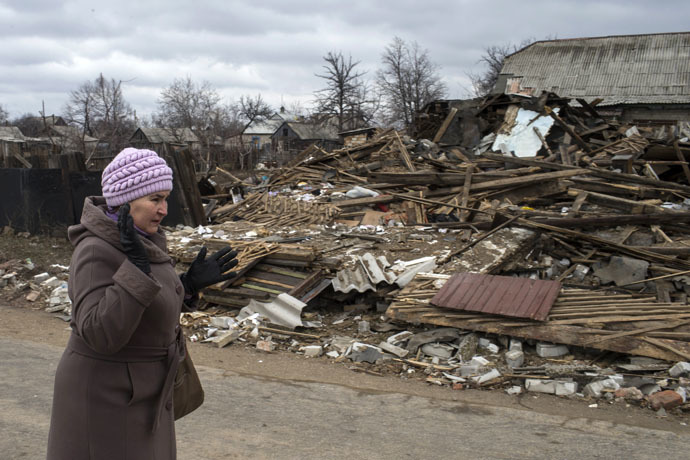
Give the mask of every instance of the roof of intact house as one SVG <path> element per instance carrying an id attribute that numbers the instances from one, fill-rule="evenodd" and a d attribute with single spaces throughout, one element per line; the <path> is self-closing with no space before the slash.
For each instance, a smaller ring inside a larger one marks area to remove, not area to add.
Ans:
<path id="1" fill-rule="evenodd" d="M 0 140 L 8 142 L 24 142 L 26 138 L 18 127 L 12 126 L 0 126 Z"/>
<path id="2" fill-rule="evenodd" d="M 538 41 L 506 57 L 501 74 L 507 74 L 509 79 L 504 93 L 529 93 L 537 95 L 544 91 L 550 91 L 564 97 L 583 98 L 588 101 L 603 97 L 602 105 L 653 103 L 690 103 L 690 32 L 654 34 L 599 37 Z"/>
<path id="3" fill-rule="evenodd" d="M 49 128 L 54 132 L 63 137 L 69 137 L 75 139 L 81 139 L 85 142 L 98 142 L 98 139 L 88 135 L 81 133 L 77 127 L 71 126 L 53 125 Z"/>
<path id="4" fill-rule="evenodd" d="M 298 122 L 284 122 L 303 140 L 314 140 L 318 139 L 329 140 L 339 140 L 337 129 L 328 123 L 322 124 Z"/>
<path id="5" fill-rule="evenodd" d="M 198 138 L 190 128 L 159 128 L 141 127 L 137 129 L 140 130 L 152 144 L 171 143 L 188 143 L 199 142 Z"/>

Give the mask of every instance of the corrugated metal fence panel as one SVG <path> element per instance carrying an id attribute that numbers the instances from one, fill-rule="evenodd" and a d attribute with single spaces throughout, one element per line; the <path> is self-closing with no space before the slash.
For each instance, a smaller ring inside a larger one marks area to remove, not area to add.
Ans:
<path id="1" fill-rule="evenodd" d="M 537 280 L 523 278 L 465 273 L 459 273 L 450 278 L 430 302 L 435 305 L 441 307 L 508 316 L 533 319 L 541 321 L 545 320 L 561 288 L 561 283 L 557 281 Z"/>

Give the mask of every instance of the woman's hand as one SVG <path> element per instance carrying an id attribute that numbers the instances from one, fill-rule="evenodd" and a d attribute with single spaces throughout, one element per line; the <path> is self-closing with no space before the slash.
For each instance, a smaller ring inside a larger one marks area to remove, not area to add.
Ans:
<path id="1" fill-rule="evenodd" d="M 126 203 L 119 208 L 118 215 L 118 227 L 120 235 L 120 241 L 124 251 L 130 261 L 141 270 L 148 275 L 151 271 L 150 264 L 146 251 L 134 226 L 133 218 L 130 214 L 130 204 Z"/>
<path id="2" fill-rule="evenodd" d="M 230 279 L 236 276 L 236 272 L 227 272 L 238 264 L 236 257 L 238 252 L 232 250 L 230 246 L 216 252 L 207 259 L 206 257 L 207 251 L 207 247 L 202 247 L 197 256 L 190 266 L 187 272 L 180 277 L 187 294 L 195 294 L 205 287 Z"/>

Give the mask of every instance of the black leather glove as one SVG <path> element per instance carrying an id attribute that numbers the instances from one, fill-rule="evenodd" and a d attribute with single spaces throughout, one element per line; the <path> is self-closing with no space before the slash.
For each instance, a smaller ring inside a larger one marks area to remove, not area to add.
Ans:
<path id="1" fill-rule="evenodd" d="M 228 247 L 218 251 L 206 259 L 207 247 L 202 247 L 197 256 L 190 266 L 187 272 L 180 277 L 187 294 L 194 295 L 202 289 L 208 286 L 227 280 L 236 276 L 236 272 L 225 273 L 239 263 L 236 258 L 237 252 Z"/>
<path id="2" fill-rule="evenodd" d="M 130 261 L 141 270 L 148 275 L 151 271 L 150 264 L 146 251 L 134 226 L 133 219 L 130 214 L 130 203 L 121 206 L 118 212 L 118 227 L 120 235 L 120 241 L 124 251 Z"/>

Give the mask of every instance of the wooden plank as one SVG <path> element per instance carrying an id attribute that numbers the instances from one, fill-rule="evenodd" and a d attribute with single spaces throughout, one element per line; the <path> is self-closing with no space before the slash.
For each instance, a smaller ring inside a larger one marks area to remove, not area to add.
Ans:
<path id="1" fill-rule="evenodd" d="M 399 148 L 399 153 L 403 162 L 410 172 L 415 172 L 416 170 L 410 158 L 406 147 L 400 138 L 400 137 L 396 130 L 395 133 L 396 138 Z"/>
<path id="2" fill-rule="evenodd" d="M 644 340 L 652 344 L 669 351 L 685 359 L 686 360 L 690 360 L 690 353 L 675 346 L 668 340 L 651 338 L 652 337 L 643 337 Z"/>
<path id="3" fill-rule="evenodd" d="M 571 196 L 576 196 L 582 193 L 586 193 L 586 200 L 588 202 L 613 209 L 621 210 L 631 214 L 655 214 L 673 212 L 673 211 L 657 205 L 652 205 L 647 203 L 595 192 L 588 192 L 575 188 L 571 188 L 567 194 Z"/>
<path id="4" fill-rule="evenodd" d="M 530 218 L 531 221 L 551 226 L 564 228 L 575 227 L 603 227 L 625 225 L 646 225 L 657 222 L 662 223 L 685 223 L 690 222 L 690 212 L 670 212 L 661 214 L 648 214 L 628 215 L 612 214 L 593 217 L 563 218 L 548 218 L 536 217 Z"/>
<path id="5" fill-rule="evenodd" d="M 255 282 L 271 286 L 274 286 L 290 290 L 294 287 L 292 284 L 282 283 L 278 281 L 269 280 L 261 278 L 248 276 L 244 279 L 251 282 Z"/>
<path id="6" fill-rule="evenodd" d="M 592 151 L 592 150 L 586 142 L 566 123 L 550 108 L 546 105 L 544 108 L 547 114 L 556 121 L 556 123 L 568 133 L 582 149 L 589 153 Z"/>
<path id="7" fill-rule="evenodd" d="M 574 319 L 562 319 L 551 321 L 549 321 L 549 324 L 558 325 L 593 324 L 614 323 L 622 323 L 644 321 L 667 320 L 673 320 L 677 319 L 690 318 L 690 313 L 676 313 L 674 314 L 657 314 L 641 316 L 615 316 L 593 317 L 589 317 Z"/>
<path id="8" fill-rule="evenodd" d="M 256 265 L 256 269 L 261 271 L 275 273 L 288 276 L 295 278 L 306 279 L 309 275 L 308 273 L 285 269 L 286 268 L 272 266 L 264 263 L 260 263 Z"/>
<path id="9" fill-rule="evenodd" d="M 15 151 L 13 151 L 13 157 L 19 161 L 22 165 L 29 169 L 33 168 L 32 167 L 32 164 L 25 159 L 22 155 Z"/>
<path id="10" fill-rule="evenodd" d="M 602 118 L 595 109 L 593 105 L 589 104 L 585 99 L 581 98 L 576 98 L 577 102 L 580 103 L 584 110 L 587 112 L 596 119 L 600 119 Z M 604 129 L 608 128 L 608 124 L 604 124 Z"/>
<path id="11" fill-rule="evenodd" d="M 679 147 L 679 141 L 676 139 L 673 144 L 674 150 L 677 156 L 678 160 L 682 162 L 682 168 L 686 178 L 686 179 L 690 185 L 690 169 L 684 156 Z"/>
<path id="12" fill-rule="evenodd" d="M 439 143 L 448 128 L 455 117 L 457 113 L 457 108 L 453 107 L 450 111 L 432 140 L 435 143 Z"/>
<path id="13" fill-rule="evenodd" d="M 578 175 L 583 175 L 588 173 L 587 169 L 577 168 L 561 171 L 534 174 L 523 177 L 509 178 L 490 181 L 474 184 L 472 184 L 471 189 L 472 192 L 484 191 L 487 190 L 498 189 L 515 185 L 525 185 L 543 182 L 549 180 L 561 179 Z"/>
<path id="14" fill-rule="evenodd" d="M 384 194 L 374 197 L 359 198 L 339 201 L 335 202 L 338 208 L 357 207 L 361 206 L 365 206 L 382 203 L 389 203 L 397 200 L 397 198 L 389 194 Z"/>
<path id="15" fill-rule="evenodd" d="M 472 182 L 472 176 L 474 169 L 474 165 L 470 164 L 467 168 L 465 174 L 465 183 L 464 181 L 462 196 L 461 201 L 461 205 L 463 208 L 467 208 L 469 199 L 470 190 Z M 459 218 L 460 222 L 466 222 L 470 211 L 466 209 L 462 209 Z"/>
<path id="16" fill-rule="evenodd" d="M 621 337 L 636 335 L 640 335 L 648 332 L 657 331 L 665 329 L 673 329 L 683 325 L 690 324 L 690 321 L 680 321 L 667 324 L 645 328 L 638 329 L 616 333 L 609 335 L 597 337 L 585 341 L 585 344 L 588 345 L 595 343 L 599 343 L 607 340 L 614 339 Z"/>
<path id="17" fill-rule="evenodd" d="M 584 174 L 609 179 L 618 182 L 628 182 L 637 183 L 690 193 L 690 186 L 651 178 L 632 174 L 619 173 L 599 168 L 588 167 Z M 537 166 L 549 170 L 569 170 L 577 167 L 532 159 L 513 157 L 507 157 L 503 155 L 486 152 L 481 154 L 482 157 L 493 160 L 529 166 Z"/>
<path id="18" fill-rule="evenodd" d="M 289 293 L 292 297 L 300 298 L 315 285 L 321 281 L 324 276 L 322 270 L 317 270 L 304 280 L 293 288 Z"/>
<path id="19" fill-rule="evenodd" d="M 586 341 L 592 338 L 590 334 L 598 334 L 602 331 L 571 325 L 554 325 L 547 323 L 531 323 L 526 325 L 515 320 L 508 320 L 477 322 L 463 318 L 450 318 L 445 314 L 443 309 L 424 307 L 417 307 L 413 310 L 397 308 L 394 302 L 388 309 L 386 314 L 393 319 L 414 323 L 422 323 L 455 328 L 478 331 L 487 333 L 578 346 L 588 346 L 592 348 L 671 361 L 678 361 L 678 354 L 673 351 L 649 343 L 639 337 L 621 337 L 608 341 L 586 345 Z M 682 352 L 690 354 L 690 343 L 672 340 L 668 340 L 667 344 Z"/>
<path id="20" fill-rule="evenodd" d="M 690 266 L 690 262 L 688 261 L 646 251 L 633 249 L 627 246 L 620 245 L 600 237 L 571 230 L 542 224 L 525 219 L 519 218 L 517 223 L 525 225 L 529 227 L 552 231 L 552 232 L 592 243 L 608 248 L 613 249 L 621 253 L 650 261 L 656 262 L 680 269 L 685 269 Z"/>
<path id="21" fill-rule="evenodd" d="M 474 240 L 462 247 L 457 250 L 453 251 L 444 257 L 440 258 L 438 263 L 442 264 L 447 262 L 453 257 L 465 251 L 478 243 L 484 239 L 497 232 L 503 228 L 511 224 L 519 218 L 517 216 L 511 218 L 489 231 L 484 233 L 480 236 Z"/>
<path id="22" fill-rule="evenodd" d="M 549 155 L 553 155 L 553 153 L 541 132 L 536 126 L 533 126 L 533 130 L 537 136 L 539 138 L 543 148 L 547 151 Z"/>

